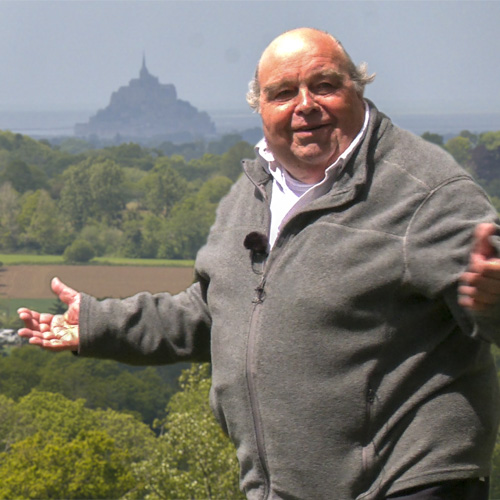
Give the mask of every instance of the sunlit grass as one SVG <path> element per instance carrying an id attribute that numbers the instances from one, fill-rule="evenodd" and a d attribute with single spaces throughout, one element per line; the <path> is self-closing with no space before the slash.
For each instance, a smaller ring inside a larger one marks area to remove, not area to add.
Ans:
<path id="1" fill-rule="evenodd" d="M 0 261 L 5 265 L 13 265 L 28 264 L 32 265 L 57 264 L 64 264 L 62 256 L 41 255 L 5 254 L 0 254 Z"/>
<path id="2" fill-rule="evenodd" d="M 158 267 L 194 267 L 194 260 L 182 260 L 160 259 L 137 259 L 114 257 L 96 257 L 89 264 L 123 265 L 147 266 Z"/>
<path id="3" fill-rule="evenodd" d="M 55 295 L 53 299 L 41 299 L 19 298 L 0 299 L 0 311 L 4 311 L 8 316 L 15 315 L 18 308 L 23 307 L 39 311 L 47 311 L 56 305 L 57 301 Z"/>
<path id="4" fill-rule="evenodd" d="M 194 260 L 151 259 L 136 259 L 116 257 L 97 257 L 87 264 L 81 265 L 109 265 L 132 266 L 172 267 L 194 267 Z M 42 255 L 16 254 L 0 254 L 0 261 L 5 265 L 65 265 L 66 263 L 62 256 Z"/>

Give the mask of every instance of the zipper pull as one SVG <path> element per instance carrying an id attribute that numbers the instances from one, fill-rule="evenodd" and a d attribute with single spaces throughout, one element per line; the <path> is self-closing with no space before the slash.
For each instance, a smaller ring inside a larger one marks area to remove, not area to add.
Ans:
<path id="1" fill-rule="evenodd" d="M 259 304 L 263 302 L 265 298 L 265 289 L 264 291 L 265 283 L 265 278 L 262 278 L 261 282 L 260 283 L 255 289 L 256 294 L 252 302 L 256 304 Z"/>

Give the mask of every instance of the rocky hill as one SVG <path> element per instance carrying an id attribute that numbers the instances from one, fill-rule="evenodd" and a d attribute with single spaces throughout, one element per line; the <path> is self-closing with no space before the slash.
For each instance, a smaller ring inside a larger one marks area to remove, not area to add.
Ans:
<path id="1" fill-rule="evenodd" d="M 215 134 L 215 126 L 207 113 L 199 111 L 188 102 L 178 99 L 174 84 L 161 84 L 157 77 L 150 74 L 146 66 L 145 57 L 138 78 L 132 79 L 127 86 L 121 87 L 112 94 L 109 105 L 90 118 L 88 123 L 75 125 L 75 135 L 81 137 L 87 137 L 95 135 L 101 138 L 113 138 L 118 137 L 134 139 L 158 137 L 175 142 L 192 140 L 201 137 L 211 136 Z"/>

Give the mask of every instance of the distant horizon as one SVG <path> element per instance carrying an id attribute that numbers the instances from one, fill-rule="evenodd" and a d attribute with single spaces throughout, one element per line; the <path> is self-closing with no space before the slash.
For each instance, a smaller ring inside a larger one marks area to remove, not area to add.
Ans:
<path id="1" fill-rule="evenodd" d="M 0 130 L 9 130 L 13 132 L 38 138 L 63 137 L 74 137 L 74 124 L 86 121 L 97 112 L 97 109 L 92 111 L 81 109 L 37 110 L 0 110 Z M 387 113 L 395 124 L 418 135 L 422 135 L 426 131 L 446 136 L 458 135 L 462 130 L 468 130 L 473 133 L 478 133 L 500 130 L 500 113 L 487 113 L 483 112 L 469 113 L 460 112 L 446 113 L 439 112 L 433 113 L 424 112 L 414 113 Z M 208 113 L 215 124 L 218 135 L 241 132 L 254 128 L 261 127 L 259 115 L 248 109 L 242 108 L 211 109 L 203 109 Z"/>

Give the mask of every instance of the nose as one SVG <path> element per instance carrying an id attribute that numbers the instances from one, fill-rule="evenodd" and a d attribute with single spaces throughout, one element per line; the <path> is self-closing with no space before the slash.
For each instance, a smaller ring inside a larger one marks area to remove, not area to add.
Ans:
<path id="1" fill-rule="evenodd" d="M 299 98 L 298 103 L 296 107 L 296 111 L 301 113 L 308 114 L 312 111 L 319 109 L 319 106 L 315 100 L 309 89 L 304 87 L 299 89 L 298 99 Z"/>

